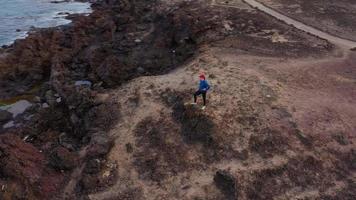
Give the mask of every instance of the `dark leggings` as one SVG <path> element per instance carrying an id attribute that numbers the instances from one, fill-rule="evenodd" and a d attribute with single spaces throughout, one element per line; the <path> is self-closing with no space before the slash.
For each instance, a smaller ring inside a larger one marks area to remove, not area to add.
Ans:
<path id="1" fill-rule="evenodd" d="M 194 102 L 196 103 L 197 100 L 197 96 L 202 95 L 203 99 L 203 103 L 205 107 L 206 103 L 206 93 L 208 92 L 205 91 L 201 91 L 199 90 L 195 92 L 194 95 Z"/>

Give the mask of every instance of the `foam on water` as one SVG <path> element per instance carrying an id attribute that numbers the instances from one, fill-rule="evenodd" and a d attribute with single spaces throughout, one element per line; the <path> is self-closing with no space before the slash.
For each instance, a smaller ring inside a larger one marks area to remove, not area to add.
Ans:
<path id="1" fill-rule="evenodd" d="M 0 0 L 0 45 L 7 45 L 12 43 L 15 39 L 22 38 L 26 37 L 28 32 L 32 27 L 41 28 L 53 27 L 70 23 L 70 20 L 65 19 L 66 14 L 59 14 L 62 13 L 67 13 L 72 14 L 79 13 L 90 13 L 91 11 L 89 3 L 74 2 L 52 3 L 50 2 L 54 0 Z"/>

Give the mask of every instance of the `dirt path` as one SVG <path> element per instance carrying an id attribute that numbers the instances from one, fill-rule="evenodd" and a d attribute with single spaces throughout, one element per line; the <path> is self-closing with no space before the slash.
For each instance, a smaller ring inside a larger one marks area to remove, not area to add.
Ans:
<path id="1" fill-rule="evenodd" d="M 257 8 L 257 9 L 266 13 L 288 24 L 292 25 L 298 29 L 327 40 L 332 43 L 340 47 L 350 49 L 356 47 L 356 42 L 338 37 L 319 30 L 315 28 L 293 19 L 278 12 L 254 0 L 242 0 L 246 3 L 253 7 Z M 212 0 L 212 4 L 216 6 L 219 6 L 236 7 L 232 5 L 228 5 L 220 4 L 216 3 L 216 0 Z"/>

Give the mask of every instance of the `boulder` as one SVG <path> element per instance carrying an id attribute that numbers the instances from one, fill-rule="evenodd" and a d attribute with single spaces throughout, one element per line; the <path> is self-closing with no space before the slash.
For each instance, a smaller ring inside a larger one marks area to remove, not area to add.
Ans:
<path id="1" fill-rule="evenodd" d="M 110 150 L 114 143 L 107 134 L 108 133 L 102 132 L 98 132 L 94 134 L 93 135 L 91 139 L 90 144 L 87 156 L 93 158 L 103 156 L 107 154 Z"/>
<path id="2" fill-rule="evenodd" d="M 54 106 L 55 105 L 57 101 L 56 102 L 57 97 L 56 99 L 54 92 L 52 90 L 48 90 L 45 95 L 46 102 L 51 106 Z"/>
<path id="3" fill-rule="evenodd" d="M 23 113 L 29 108 L 33 105 L 28 101 L 26 100 L 20 100 L 13 104 L 9 105 L 7 111 L 13 114 L 13 117 L 15 117 Z"/>

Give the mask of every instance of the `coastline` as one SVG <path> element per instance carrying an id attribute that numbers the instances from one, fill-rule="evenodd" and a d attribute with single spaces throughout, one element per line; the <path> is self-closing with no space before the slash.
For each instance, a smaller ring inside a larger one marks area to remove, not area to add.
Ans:
<path id="1" fill-rule="evenodd" d="M 85 16 L 90 14 L 94 10 L 92 10 L 90 1 L 61 1 L 59 2 L 46 2 L 46 4 L 71 4 L 69 5 L 61 5 L 61 7 L 51 12 L 48 12 L 46 16 L 42 16 L 39 14 L 34 14 L 33 16 L 29 16 L 30 18 L 34 18 L 32 22 L 31 21 L 21 27 L 16 27 L 16 30 L 5 30 L 4 34 L 9 34 L 4 36 L 2 43 L 0 43 L 0 49 L 5 48 L 14 44 L 16 40 L 24 39 L 28 37 L 29 33 L 48 28 L 53 28 L 63 26 L 72 23 L 72 19 L 71 15 L 81 15 Z M 27 19 L 23 16 L 13 16 L 9 15 L 12 17 L 6 20 L 15 20 L 13 18 L 22 18 Z"/>

